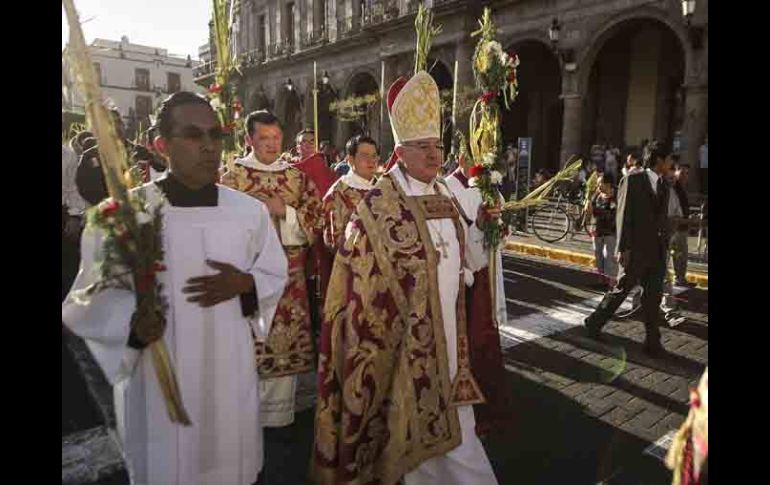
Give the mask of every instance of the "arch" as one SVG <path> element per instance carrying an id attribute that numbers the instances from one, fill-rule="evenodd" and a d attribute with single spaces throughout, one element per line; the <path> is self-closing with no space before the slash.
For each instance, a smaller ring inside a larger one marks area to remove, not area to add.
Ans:
<path id="1" fill-rule="evenodd" d="M 293 87 L 290 91 L 285 84 L 281 83 L 276 88 L 276 116 L 283 122 L 283 150 L 291 148 L 294 144 L 295 135 L 302 129 L 302 110 L 303 106 L 302 95 L 298 89 L 298 83 L 293 83 Z"/>
<path id="2" fill-rule="evenodd" d="M 591 69 L 595 62 L 598 55 L 606 43 L 623 29 L 628 22 L 637 20 L 649 20 L 656 21 L 666 26 L 679 40 L 679 44 L 683 50 L 685 69 L 685 73 L 690 72 L 693 60 L 692 50 L 688 49 L 687 34 L 678 17 L 676 22 L 663 10 L 645 6 L 620 12 L 612 16 L 590 37 L 583 50 L 578 53 L 578 61 L 581 68 L 578 73 L 577 88 L 579 94 L 585 95 L 587 87 Z"/>
<path id="3" fill-rule="evenodd" d="M 360 117 L 353 120 L 346 120 L 339 123 L 341 138 L 340 142 L 344 144 L 350 138 L 358 134 L 366 134 L 372 137 L 380 143 L 380 103 L 374 103 L 363 110 Z M 344 91 L 345 95 L 343 99 L 354 97 L 360 97 L 375 94 L 379 97 L 380 87 L 371 69 L 364 68 L 356 71 L 349 77 Z"/>
<path id="4" fill-rule="evenodd" d="M 563 103 L 560 97 L 562 87 L 561 70 L 559 61 L 548 43 L 537 37 L 528 36 L 508 45 L 506 51 L 515 51 L 521 60 L 518 69 L 519 95 L 507 111 L 503 106 L 501 125 L 504 143 L 516 145 L 518 137 L 532 137 L 532 170 L 545 168 L 554 173 L 560 168 L 561 135 L 563 112 Z"/>
<path id="5" fill-rule="evenodd" d="M 578 88 L 583 96 L 581 134 L 583 154 L 596 153 L 597 162 L 601 163 L 600 146 L 608 144 L 621 148 L 636 146 L 644 139 L 656 138 L 666 143 L 674 142 L 677 131 L 682 128 L 683 98 L 682 88 L 686 74 L 689 51 L 680 31 L 658 12 L 641 15 L 637 11 L 614 17 L 595 37 L 595 41 L 584 54 L 581 70 L 578 74 Z"/>

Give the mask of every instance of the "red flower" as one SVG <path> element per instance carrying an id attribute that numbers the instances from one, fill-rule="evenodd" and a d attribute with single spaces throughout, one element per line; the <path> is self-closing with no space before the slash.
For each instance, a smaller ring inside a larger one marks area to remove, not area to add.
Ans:
<path id="1" fill-rule="evenodd" d="M 211 93 L 218 93 L 222 91 L 223 89 L 223 87 L 215 82 L 208 87 L 208 91 Z"/>
<path id="2" fill-rule="evenodd" d="M 515 59 L 517 56 L 516 50 L 512 49 L 508 51 L 508 54 L 511 59 Z"/>
<path id="3" fill-rule="evenodd" d="M 698 390 L 691 389 L 690 394 L 690 402 L 691 406 L 695 408 L 699 408 L 701 405 L 700 397 L 697 391 Z"/>
<path id="4" fill-rule="evenodd" d="M 496 93 L 490 91 L 486 91 L 481 95 L 480 99 L 483 103 L 488 104 L 496 97 Z"/>
<path id="5" fill-rule="evenodd" d="M 232 134 L 234 131 L 236 126 L 235 123 L 229 123 L 225 125 L 224 124 L 222 131 L 226 134 Z"/>
<path id="6" fill-rule="evenodd" d="M 113 199 L 109 199 L 103 203 L 100 209 L 101 212 L 104 217 L 109 217 L 113 215 L 117 212 L 120 207 L 119 201 Z"/>
<path id="7" fill-rule="evenodd" d="M 469 168 L 469 173 L 470 177 L 477 177 L 483 175 L 484 171 L 484 167 L 481 165 L 474 165 Z"/>
<path id="8" fill-rule="evenodd" d="M 243 107 L 239 101 L 237 100 L 235 100 L 232 105 L 233 112 L 234 111 L 240 113 L 243 109 Z"/>

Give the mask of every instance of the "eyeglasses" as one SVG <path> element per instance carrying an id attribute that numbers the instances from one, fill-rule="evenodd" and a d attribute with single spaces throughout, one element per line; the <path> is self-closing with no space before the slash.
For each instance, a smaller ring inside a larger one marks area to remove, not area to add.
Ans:
<path id="1" fill-rule="evenodd" d="M 444 144 L 432 144 L 426 143 L 424 144 L 403 144 L 404 147 L 416 149 L 420 150 L 424 152 L 428 152 L 432 150 L 436 150 L 443 151 L 444 147 Z"/>
<path id="2" fill-rule="evenodd" d="M 369 160 L 376 161 L 380 158 L 377 154 L 369 155 L 369 154 L 359 153 L 354 156 L 356 160 Z"/>
<path id="3" fill-rule="evenodd" d="M 183 138 L 187 140 L 199 142 L 203 140 L 206 135 L 214 142 L 221 142 L 224 138 L 225 135 L 221 127 L 215 127 L 206 132 L 195 126 L 185 126 L 180 132 L 171 135 L 171 138 L 176 137 Z"/>

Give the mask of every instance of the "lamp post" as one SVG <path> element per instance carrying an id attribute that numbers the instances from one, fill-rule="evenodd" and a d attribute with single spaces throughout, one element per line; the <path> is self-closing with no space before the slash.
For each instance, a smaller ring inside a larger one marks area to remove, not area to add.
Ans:
<path id="1" fill-rule="evenodd" d="M 687 28 L 689 40 L 693 49 L 698 50 L 702 47 L 703 33 L 703 27 L 692 25 L 692 22 L 696 6 L 696 0 L 682 0 L 681 3 L 683 17 Z"/>
<path id="2" fill-rule="evenodd" d="M 559 22 L 557 18 L 553 18 L 552 22 L 548 29 L 548 36 L 553 50 L 557 55 L 565 69 L 569 71 L 574 71 L 576 67 L 574 60 L 574 50 L 567 48 L 560 48 L 559 43 L 561 39 L 561 30 L 562 26 Z"/>

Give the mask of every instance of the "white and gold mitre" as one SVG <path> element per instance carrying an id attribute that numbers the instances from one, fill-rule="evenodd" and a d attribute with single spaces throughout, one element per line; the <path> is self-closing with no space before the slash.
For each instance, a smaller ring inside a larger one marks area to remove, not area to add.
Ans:
<path id="1" fill-rule="evenodd" d="M 431 138 L 441 138 L 440 100 L 438 87 L 432 76 L 425 71 L 420 71 L 409 79 L 398 91 L 389 110 L 394 139 L 397 144 L 420 139 Z"/>

